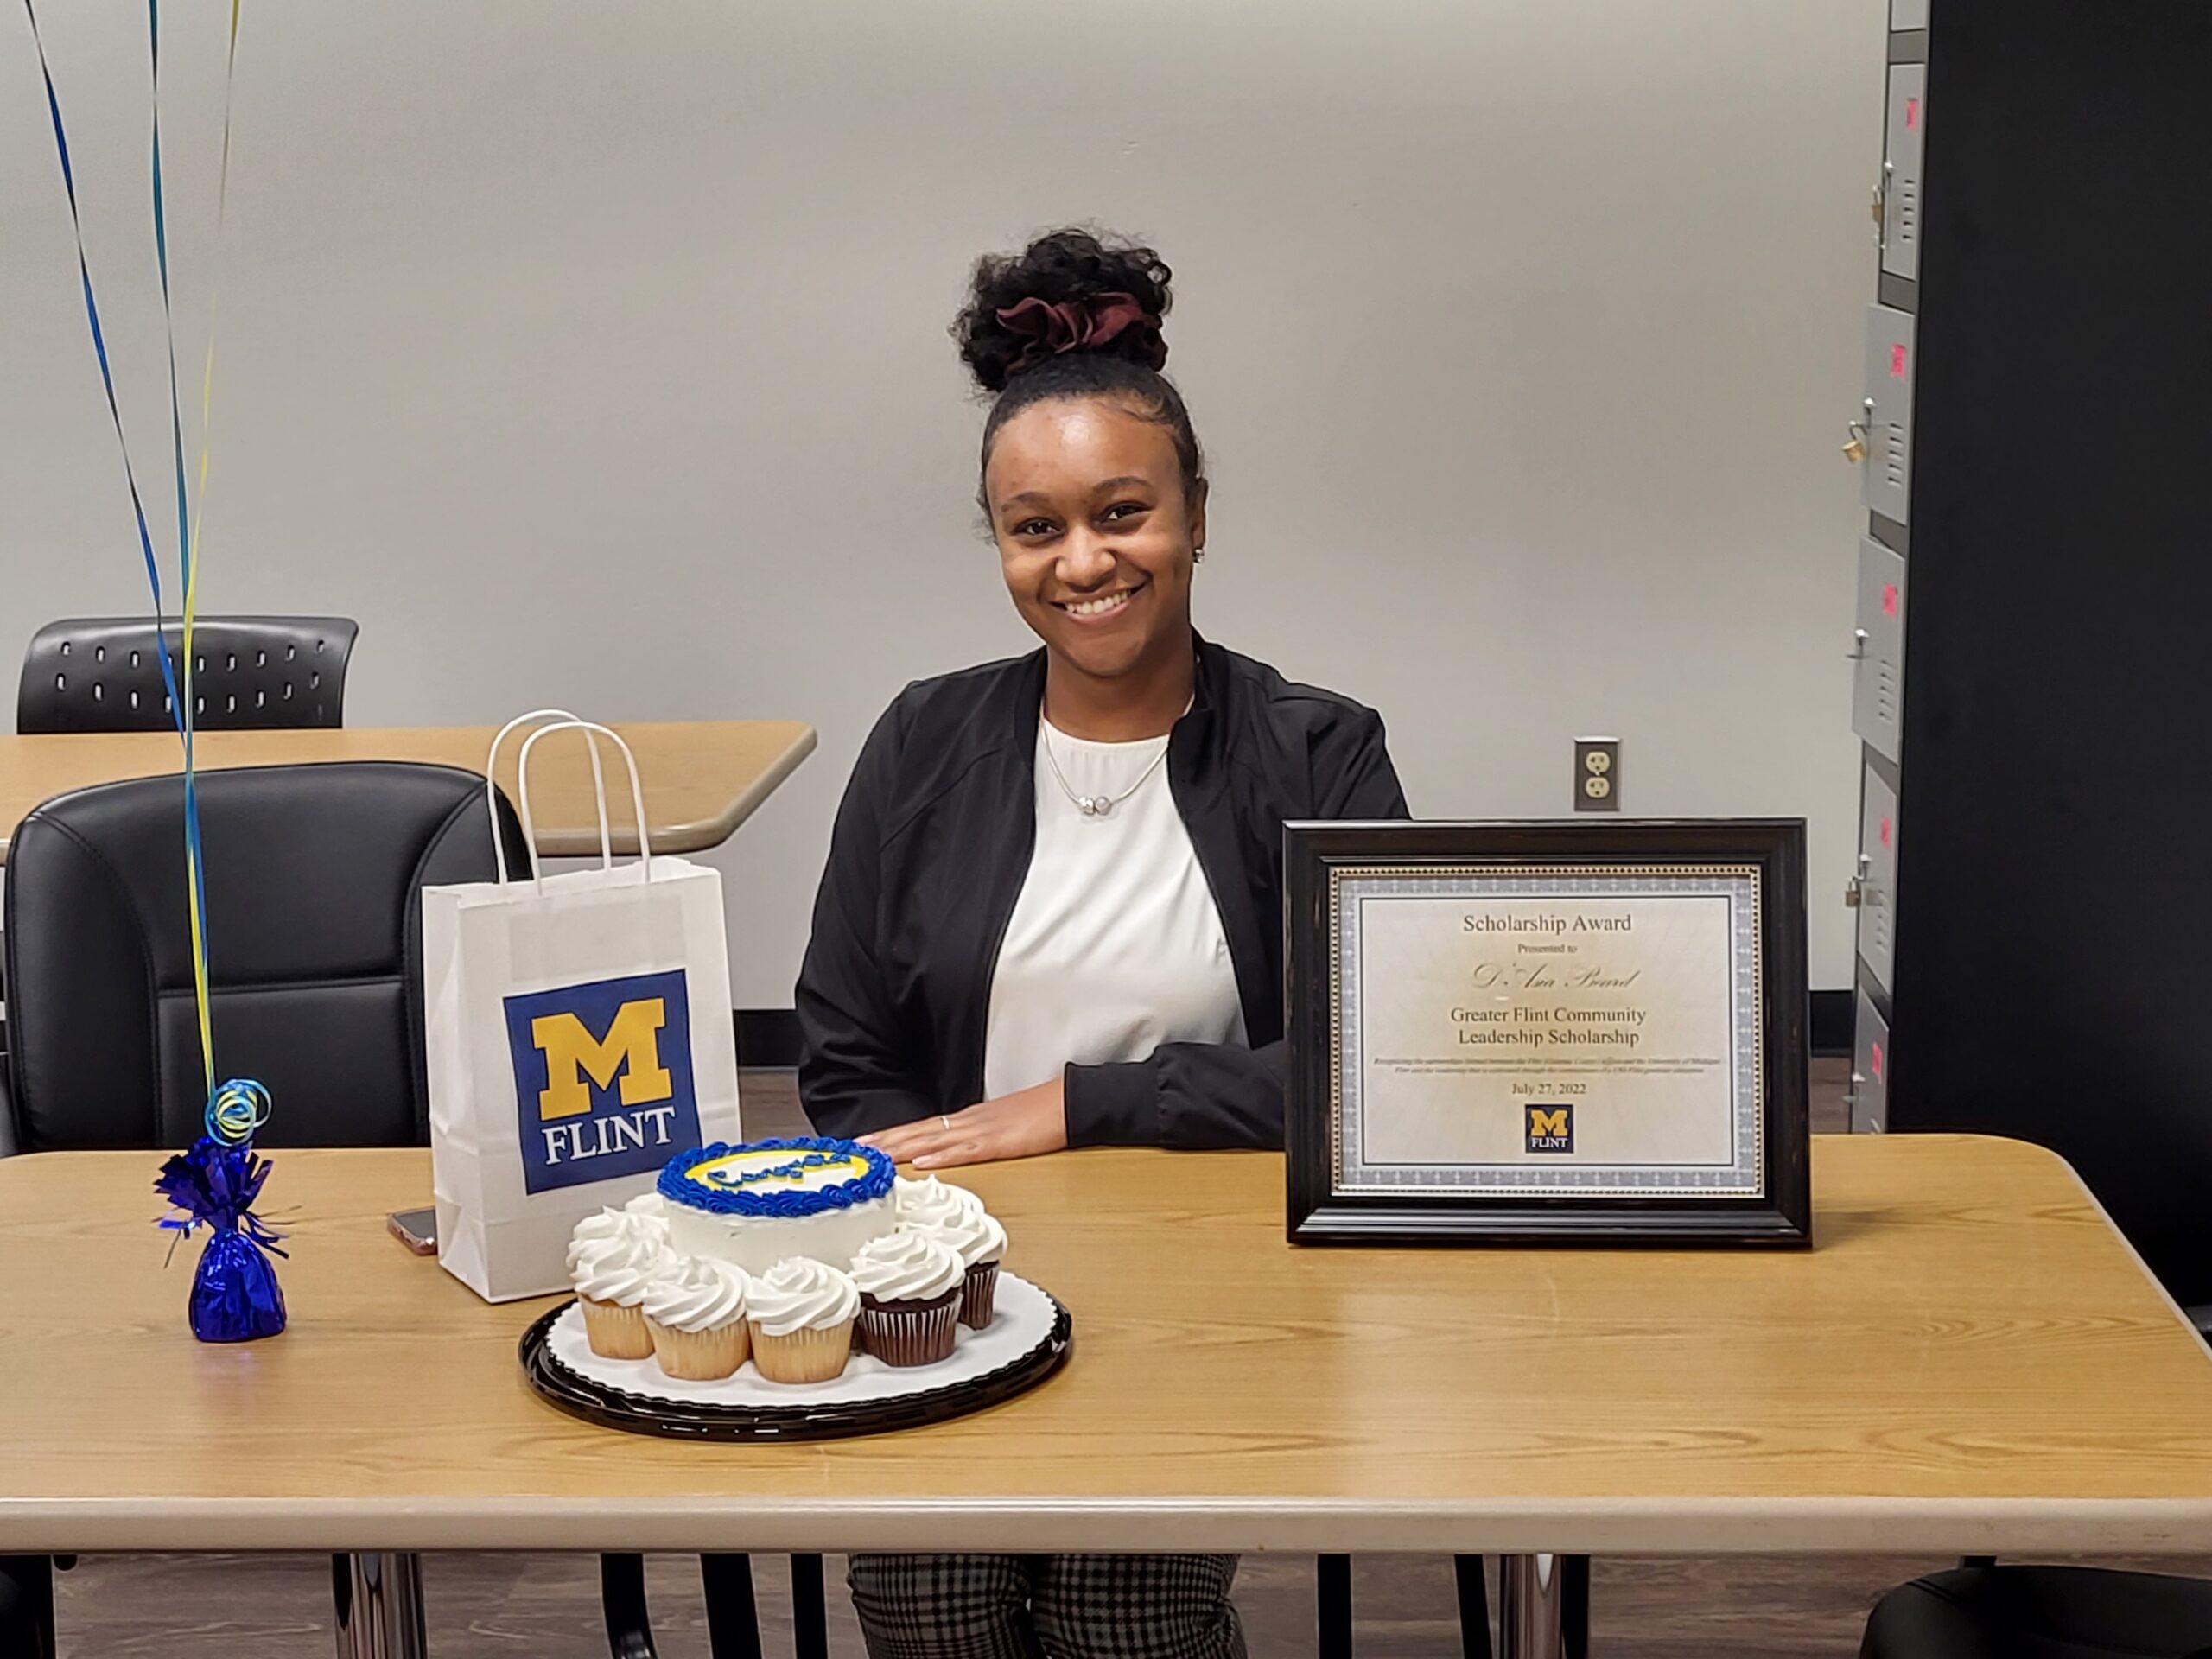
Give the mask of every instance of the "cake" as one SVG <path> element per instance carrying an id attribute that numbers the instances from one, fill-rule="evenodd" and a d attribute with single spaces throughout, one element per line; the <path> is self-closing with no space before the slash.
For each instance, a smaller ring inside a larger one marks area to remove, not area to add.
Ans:
<path id="1" fill-rule="evenodd" d="M 846 1140 L 798 1138 L 706 1146 L 671 1159 L 652 1192 L 586 1218 L 575 1228 L 569 1255 L 591 1351 L 604 1359 L 655 1359 L 671 1378 L 714 1382 L 749 1367 L 764 1381 L 790 1384 L 830 1382 L 863 1346 L 885 1366 L 928 1366 L 950 1357 L 964 1327 L 979 1332 L 988 1325 L 1006 1234 L 972 1192 L 934 1179 L 904 1181 L 884 1154 Z"/>
<path id="2" fill-rule="evenodd" d="M 716 1143 L 678 1154 L 664 1167 L 658 1185 L 671 1246 L 681 1255 L 719 1258 L 758 1278 L 787 1258 L 804 1258 L 844 1271 L 872 1240 L 893 1233 L 898 1223 L 894 1166 L 884 1154 L 849 1141 L 806 1137 L 734 1145 Z"/>

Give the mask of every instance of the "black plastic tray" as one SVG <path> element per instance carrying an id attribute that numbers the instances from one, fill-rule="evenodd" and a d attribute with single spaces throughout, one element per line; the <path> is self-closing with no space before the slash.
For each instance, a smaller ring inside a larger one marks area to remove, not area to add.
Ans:
<path id="1" fill-rule="evenodd" d="M 532 1323 L 520 1341 L 518 1353 L 531 1388 L 556 1407 L 601 1427 L 683 1440 L 734 1441 L 802 1441 L 890 1433 L 946 1421 L 1002 1402 L 1039 1385 L 1065 1364 L 1071 1347 L 1071 1319 L 1064 1306 L 1045 1292 L 1054 1313 L 1050 1332 L 1026 1354 L 981 1377 L 893 1399 L 847 1403 L 824 1402 L 791 1407 L 728 1407 L 678 1402 L 639 1395 L 587 1378 L 556 1362 L 550 1351 L 548 1335 L 554 1323 L 573 1302 L 557 1306 Z"/>

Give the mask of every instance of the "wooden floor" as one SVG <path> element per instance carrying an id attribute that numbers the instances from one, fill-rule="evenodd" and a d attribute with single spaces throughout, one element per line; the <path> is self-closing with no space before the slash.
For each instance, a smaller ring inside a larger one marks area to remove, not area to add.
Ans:
<path id="1" fill-rule="evenodd" d="M 1871 1603 L 1889 1586 L 1950 1561 L 1910 1557 L 1733 1558 L 1600 1561 L 1593 1568 L 1592 1650 L 1605 1659 L 1849 1659 Z M 332 1652 L 327 1556 L 90 1556 L 57 1580 L 62 1659 L 141 1654 L 168 1659 L 270 1659 Z M 594 1557 L 448 1554 L 425 1563 L 425 1592 L 433 1654 L 442 1659 L 605 1654 Z M 1354 1600 L 1360 1659 L 1405 1659 L 1459 1651 L 1450 1560 L 1442 1557 L 1362 1557 L 1355 1565 Z M 1250 1557 L 1241 1570 L 1236 1596 L 1255 1659 L 1311 1654 L 1314 1647 L 1313 1565 L 1309 1558 Z M 669 1659 L 708 1659 L 696 1559 L 654 1557 L 647 1571 L 658 1650 Z M 803 1127 L 788 1073 L 748 1072 L 744 1101 L 748 1134 L 785 1134 Z M 754 1562 L 768 1655 L 791 1653 L 787 1563 L 763 1556 Z M 1846 1063 L 1815 1061 L 1813 1114 L 1815 1130 L 1842 1130 Z M 832 1560 L 831 1650 L 841 1659 L 859 1659 L 863 1651 Z M 2157 1564 L 2154 1569 L 2212 1574 L 2210 1559 Z"/>

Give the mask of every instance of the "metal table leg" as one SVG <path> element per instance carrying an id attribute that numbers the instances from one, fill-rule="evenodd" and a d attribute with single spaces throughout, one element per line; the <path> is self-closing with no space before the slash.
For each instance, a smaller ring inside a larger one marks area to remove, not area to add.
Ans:
<path id="1" fill-rule="evenodd" d="M 1588 1558 L 1544 1554 L 1504 1556 L 1501 1558 L 1498 1659 L 1586 1659 L 1588 1646 Z"/>
<path id="2" fill-rule="evenodd" d="M 1351 1557 L 1344 1554 L 1325 1554 L 1316 1557 L 1317 1618 L 1317 1649 L 1321 1659 L 1352 1659 L 1354 1637 Z"/>
<path id="3" fill-rule="evenodd" d="M 407 1553 L 381 1552 L 333 1556 L 333 1581 L 336 1649 L 340 1659 L 427 1659 L 420 1556 Z"/>
<path id="4" fill-rule="evenodd" d="M 793 1612 L 793 1643 L 796 1659 L 829 1659 L 823 1559 L 819 1554 L 794 1554 L 790 1558 Z"/>
<path id="5" fill-rule="evenodd" d="M 1455 1586 L 1460 1624 L 1462 1659 L 1493 1659 L 1484 1560 L 1480 1555 L 1455 1555 L 1454 1560 Z"/>
<path id="6" fill-rule="evenodd" d="M 709 1554 L 700 1556 L 712 1659 L 762 1659 L 754 1586 L 749 1555 L 742 1554 Z"/>

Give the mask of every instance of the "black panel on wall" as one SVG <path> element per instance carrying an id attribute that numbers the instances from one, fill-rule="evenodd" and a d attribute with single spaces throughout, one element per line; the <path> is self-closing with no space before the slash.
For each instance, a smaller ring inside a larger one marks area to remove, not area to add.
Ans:
<path id="1" fill-rule="evenodd" d="M 2070 0 L 1936 0 L 1930 33 L 1900 829 L 1891 1127 L 1986 1130 L 2041 1141 L 2070 1159 L 2183 1301 L 2212 1300 L 2212 5 L 2190 0 L 2094 6 Z"/>

